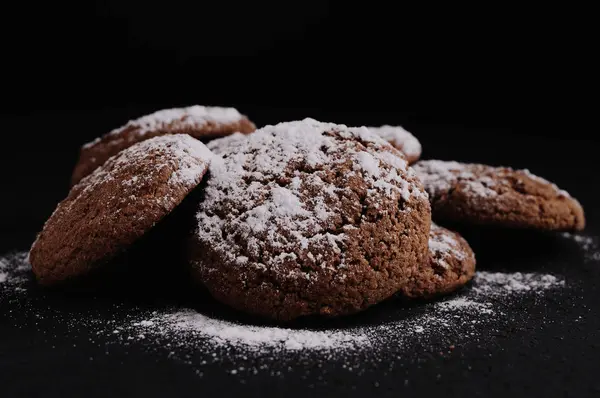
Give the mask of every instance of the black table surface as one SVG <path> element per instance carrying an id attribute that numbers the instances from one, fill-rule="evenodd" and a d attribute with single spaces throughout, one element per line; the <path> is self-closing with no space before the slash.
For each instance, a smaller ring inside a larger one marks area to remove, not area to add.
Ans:
<path id="1" fill-rule="evenodd" d="M 585 258 L 575 243 L 558 239 L 555 235 L 524 232 L 466 230 L 466 234 L 477 254 L 479 269 L 553 273 L 563 276 L 568 282 L 568 288 L 554 291 L 540 299 L 523 300 L 513 309 L 515 313 L 499 332 L 482 330 L 477 340 L 462 339 L 452 351 L 446 351 L 446 340 L 436 339 L 409 347 L 390 345 L 388 353 L 378 354 L 382 361 L 369 361 L 367 352 L 361 373 L 349 372 L 339 360 L 325 361 L 322 369 L 313 369 L 310 361 L 294 364 L 290 370 L 276 374 L 262 373 L 241 378 L 217 364 L 206 367 L 201 375 L 188 363 L 159 350 L 149 350 L 142 340 L 123 345 L 109 343 L 100 336 L 91 340 L 84 324 L 77 328 L 77 317 L 91 309 L 108 320 L 127 315 L 140 308 L 148 309 L 169 298 L 147 293 L 129 296 L 125 293 L 94 295 L 49 293 L 29 282 L 26 292 L 6 299 L 0 294 L 0 396 L 112 396 L 200 396 L 204 395 L 303 396 L 307 394 L 357 396 L 459 396 L 504 397 L 508 396 L 547 397 L 563 396 L 584 397 L 600 396 L 600 263 Z M 2 205 L 0 212 L 0 253 L 28 249 L 36 233 L 59 201 L 66 195 L 68 181 L 79 145 L 122 121 L 124 113 L 97 111 L 70 115 L 58 113 L 31 116 L 24 128 L 20 117 L 3 117 L 3 126 L 21 128 L 25 133 L 4 141 Z M 597 206 L 596 145 L 591 141 L 549 137 L 534 131 L 527 134 L 508 129 L 477 129 L 414 123 L 406 126 L 421 139 L 424 149 L 423 157 L 487 163 L 524 168 L 553 181 L 579 199 L 585 208 L 588 223 L 584 235 L 600 236 L 600 210 Z M 371 323 L 387 317 L 400 306 L 385 304 L 362 315 Z M 369 115 L 363 122 L 355 114 L 349 124 L 371 124 L 388 122 Z M 80 125 L 91 118 L 99 122 L 82 133 Z M 61 125 L 62 133 L 44 134 L 49 125 Z M 248 357 L 247 365 L 259 363 L 261 358 Z M 203 353 L 190 352 L 189 356 L 201 360 Z M 266 117 L 259 124 L 275 122 Z M 32 141 L 30 133 L 39 132 Z"/>

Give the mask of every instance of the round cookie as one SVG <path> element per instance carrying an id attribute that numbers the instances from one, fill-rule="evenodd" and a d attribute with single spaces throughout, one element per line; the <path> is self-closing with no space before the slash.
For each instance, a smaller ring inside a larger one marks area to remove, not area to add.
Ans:
<path id="1" fill-rule="evenodd" d="M 585 226 L 584 212 L 578 201 L 552 183 L 532 174 L 527 170 L 515 170 L 504 167 L 495 167 L 479 164 L 467 164 L 450 161 L 429 160 L 418 162 L 413 166 L 429 195 L 434 220 L 517 228 L 528 228 L 544 230 L 582 230 Z"/>
<path id="2" fill-rule="evenodd" d="M 390 143 L 404 154 L 411 165 L 418 160 L 422 153 L 422 147 L 418 139 L 412 134 L 400 126 L 383 125 L 379 127 L 367 127 L 373 132 L 381 137 Z"/>
<path id="3" fill-rule="evenodd" d="M 214 158 L 197 216 L 198 228 L 192 240 L 191 260 L 193 274 L 216 299 L 239 310 L 269 318 L 284 321 L 307 315 L 336 316 L 358 312 L 393 295 L 406 284 L 426 257 L 430 219 L 430 205 L 420 182 L 402 155 L 388 143 L 365 128 L 355 128 L 306 119 L 264 127 L 243 139 L 229 139 Z"/>
<path id="4" fill-rule="evenodd" d="M 239 113 L 235 108 L 195 106 L 161 110 L 134 120 L 130 121 L 125 125 L 112 131 L 81 147 L 78 162 L 74 169 L 71 180 L 71 185 L 74 185 L 102 164 L 110 157 L 138 142 L 157 136 L 173 134 L 188 134 L 204 142 L 237 132 L 247 134 L 252 132 L 257 128 L 246 116 Z"/>
<path id="5" fill-rule="evenodd" d="M 432 223 L 429 235 L 429 251 L 426 259 L 409 284 L 400 291 L 406 296 L 416 298 L 429 298 L 450 293 L 462 287 L 474 277 L 476 264 L 475 255 L 466 240 L 457 233 Z"/>
<path id="6" fill-rule="evenodd" d="M 116 155 L 72 188 L 67 197 L 59 204 L 38 235 L 30 251 L 30 261 L 35 275 L 41 284 L 49 285 L 90 272 L 129 246 L 148 231 L 159 221 L 173 210 L 202 179 L 213 156 L 203 143 L 187 135 L 169 135 L 154 138 L 135 144 Z"/>

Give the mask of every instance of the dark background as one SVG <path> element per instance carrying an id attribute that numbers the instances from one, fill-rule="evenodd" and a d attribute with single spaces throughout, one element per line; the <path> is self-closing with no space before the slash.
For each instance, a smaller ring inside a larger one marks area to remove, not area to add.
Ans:
<path id="1" fill-rule="evenodd" d="M 482 127 L 508 127 L 514 130 L 526 125 L 529 133 L 550 134 L 542 128 L 555 126 L 552 132 L 587 115 L 593 108 L 590 100 L 584 101 L 585 94 L 593 93 L 592 80 L 586 72 L 594 70 L 593 19 L 586 8 L 548 6 L 538 7 L 426 5 L 421 9 L 403 2 L 291 1 L 238 2 L 226 1 L 171 1 L 167 2 L 110 0 L 46 5 L 31 3 L 4 5 L 2 12 L 3 68 L 3 110 L 25 114 L 38 110 L 142 107 L 150 109 L 194 103 L 238 106 L 249 111 L 261 106 L 268 108 L 293 108 L 284 114 L 292 116 L 313 112 L 366 113 L 391 113 L 397 121 L 449 123 Z M 583 132 L 573 128 L 568 134 L 578 136 Z M 267 121 L 277 117 L 259 114 Z"/>
<path id="2" fill-rule="evenodd" d="M 354 125 L 401 124 L 417 135 L 424 145 L 424 157 L 486 162 L 524 167 L 556 181 L 566 188 L 577 189 L 570 180 L 587 178 L 576 169 L 595 169 L 596 128 L 587 122 L 594 117 L 594 89 L 590 72 L 594 67 L 593 23 L 590 10 L 545 5 L 535 8 L 500 6 L 443 6 L 424 3 L 423 9 L 399 2 L 269 1 L 263 2 L 199 1 L 191 2 L 112 1 L 53 4 L 11 3 L 2 5 L 2 79 L 0 113 L 4 209 L 0 231 L 8 248 L 25 238 L 30 239 L 68 189 L 68 181 L 80 145 L 132 119 L 162 108 L 194 104 L 234 106 L 260 125 L 308 117 Z"/>
<path id="3" fill-rule="evenodd" d="M 556 182 L 582 201 L 589 220 L 597 220 L 597 123 L 589 122 L 596 114 L 593 58 L 598 46 L 593 41 L 593 12 L 582 8 L 545 5 L 530 9 L 505 5 L 467 6 L 424 4 L 421 10 L 413 4 L 394 2 L 288 1 L 247 2 L 115 1 L 54 4 L 14 3 L 1 5 L 2 79 L 0 102 L 2 193 L 0 197 L 0 251 L 27 248 L 58 201 L 67 196 L 69 179 L 80 145 L 136 117 L 163 108 L 195 104 L 234 106 L 260 125 L 307 117 L 353 125 L 399 124 L 416 134 L 424 146 L 423 157 L 479 162 L 526 168 Z M 589 340 L 572 337 L 575 349 L 568 350 L 570 360 L 587 349 Z M 544 383 L 527 380 L 527 389 L 514 386 L 513 391 L 546 391 Z M 509 356 L 506 361 L 517 365 L 502 376 L 519 381 L 519 360 Z M 583 363 L 577 370 L 588 383 L 594 376 Z M 543 347 L 553 347 L 553 340 L 541 338 Z M 560 369 L 549 369 L 549 375 L 560 373 Z"/>

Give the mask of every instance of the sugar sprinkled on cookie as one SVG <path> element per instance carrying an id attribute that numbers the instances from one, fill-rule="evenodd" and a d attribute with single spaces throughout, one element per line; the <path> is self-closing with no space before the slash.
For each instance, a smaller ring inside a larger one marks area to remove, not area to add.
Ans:
<path id="1" fill-rule="evenodd" d="M 411 164 L 415 162 L 420 158 L 422 151 L 422 146 L 418 139 L 412 134 L 400 126 L 383 125 L 379 127 L 368 127 L 370 131 L 371 131 L 378 135 L 390 143 L 399 150 L 404 153 L 409 163 Z"/>
<path id="2" fill-rule="evenodd" d="M 158 129 L 164 128 L 174 123 L 178 124 L 177 128 L 197 128 L 208 125 L 223 126 L 239 123 L 246 118 L 237 109 L 229 107 L 222 107 L 194 105 L 189 107 L 181 108 L 164 109 L 128 122 L 125 126 L 115 129 L 108 133 L 110 135 L 119 135 L 123 131 L 132 128 L 136 128 L 136 134 L 142 136 Z M 86 144 L 84 147 L 90 146 L 92 144 Z"/>
<path id="3" fill-rule="evenodd" d="M 388 143 L 365 128 L 355 128 L 305 119 L 265 127 L 243 139 L 227 139 L 227 145 L 221 145 L 210 167 L 211 178 L 207 183 L 197 216 L 196 253 L 192 259 L 196 274 L 216 298 L 238 309 L 276 319 L 285 320 L 311 314 L 334 315 L 356 312 L 390 296 L 402 286 L 425 256 L 430 216 L 429 203 L 420 183 L 402 155 Z"/>
<path id="4" fill-rule="evenodd" d="M 209 141 L 206 145 L 213 153 L 218 154 L 222 151 L 228 146 L 232 143 L 237 140 L 242 140 L 246 138 L 246 134 L 237 132 L 227 136 L 219 138 Z"/>
<path id="5" fill-rule="evenodd" d="M 585 222 L 583 209 L 577 200 L 554 184 L 525 170 L 516 170 L 506 167 L 495 167 L 486 165 L 461 163 L 453 161 L 428 160 L 415 163 L 414 168 L 429 194 L 435 219 L 465 223 L 491 225 L 520 228 L 530 228 L 548 230 L 580 230 L 584 228 Z"/>
<path id="6" fill-rule="evenodd" d="M 403 289 L 403 294 L 410 297 L 432 297 L 452 292 L 463 286 L 474 277 L 476 264 L 475 255 L 466 240 L 457 233 L 432 223 L 430 231 L 428 244 L 429 252 L 428 256 L 417 273 L 413 277 L 412 282 Z"/>
<path id="7" fill-rule="evenodd" d="M 109 157 L 138 142 L 157 136 L 175 134 L 188 134 L 204 142 L 234 133 L 247 134 L 255 130 L 256 126 L 244 115 L 234 108 L 196 105 L 183 108 L 164 109 L 128 122 L 123 126 L 115 129 L 91 142 L 82 146 L 78 162 L 72 175 L 72 186 L 106 161 Z"/>

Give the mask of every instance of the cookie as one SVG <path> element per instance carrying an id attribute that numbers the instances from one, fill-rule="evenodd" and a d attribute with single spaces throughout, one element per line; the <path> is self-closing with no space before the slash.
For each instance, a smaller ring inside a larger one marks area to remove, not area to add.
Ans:
<path id="1" fill-rule="evenodd" d="M 581 230 L 585 227 L 584 211 L 578 201 L 552 183 L 532 174 L 527 170 L 515 170 L 505 167 L 495 167 L 479 164 L 467 164 L 450 161 L 428 160 L 416 163 L 414 167 L 430 197 L 434 220 L 478 225 L 560 231 Z"/>
<path id="2" fill-rule="evenodd" d="M 206 143 L 212 139 L 238 132 L 246 134 L 253 132 L 256 128 L 253 122 L 233 108 L 197 106 L 162 110 L 129 122 L 125 125 L 110 132 L 83 146 L 80 150 L 79 159 L 72 174 L 71 185 L 74 185 L 102 164 L 110 157 L 138 142 L 157 136 L 173 134 L 188 134 Z"/>
<path id="3" fill-rule="evenodd" d="M 138 143 L 120 152 L 74 186 L 44 225 L 30 251 L 30 261 L 35 275 L 41 284 L 50 285 L 85 274 L 99 267 L 109 259 L 121 252 L 145 234 L 157 223 L 173 210 L 202 179 L 213 156 L 203 143 L 187 135 L 169 135 L 154 138 Z"/>
<path id="4" fill-rule="evenodd" d="M 401 291 L 404 296 L 415 298 L 429 298 L 450 293 L 462 287 L 474 277 L 476 264 L 475 255 L 466 240 L 457 233 L 432 223 L 429 235 L 429 249 L 427 258 L 412 279 L 410 284 L 406 285 Z"/>
<path id="5" fill-rule="evenodd" d="M 358 312 L 395 294 L 407 283 L 426 256 L 430 223 L 430 204 L 420 182 L 400 152 L 366 128 L 355 128 L 305 119 L 265 127 L 242 139 L 231 139 L 221 147 L 213 161 L 197 216 L 198 228 L 192 239 L 191 261 L 193 274 L 217 300 L 241 311 L 281 321 L 311 315 L 336 316 Z"/>
<path id="6" fill-rule="evenodd" d="M 400 126 L 383 125 L 379 127 L 367 127 L 372 131 L 390 143 L 404 154 L 411 165 L 420 158 L 422 151 L 422 147 L 418 139 L 413 135 L 402 127 Z"/>
<path id="7" fill-rule="evenodd" d="M 206 144 L 209 149 L 215 154 L 219 154 L 225 150 L 229 146 L 233 144 L 234 141 L 246 139 L 248 135 L 237 132 L 230 135 L 212 140 Z"/>

